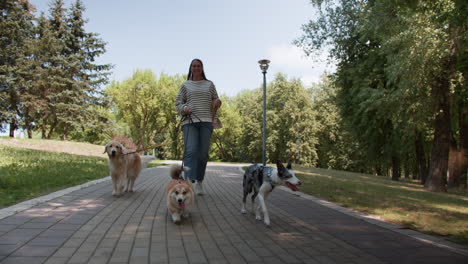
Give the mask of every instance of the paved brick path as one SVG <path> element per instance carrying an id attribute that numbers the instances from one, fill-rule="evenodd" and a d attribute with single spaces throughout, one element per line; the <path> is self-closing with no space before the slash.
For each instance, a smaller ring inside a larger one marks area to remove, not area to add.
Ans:
<path id="1" fill-rule="evenodd" d="M 296 196 L 280 189 L 274 191 L 267 201 L 272 222 L 270 229 L 250 215 L 240 214 L 242 173 L 234 166 L 213 164 L 208 167 L 205 185 L 206 195 L 197 197 L 196 203 L 191 209 L 191 217 L 178 226 L 172 223 L 165 207 L 164 188 L 169 179 L 167 167 L 145 169 L 136 184 L 136 192 L 119 198 L 112 197 L 110 180 L 75 191 L 0 220 L 0 263 L 182 263 L 373 263 L 468 263 L 468 254 L 435 246 L 350 215 L 338 207 L 332 209 L 316 201 Z"/>

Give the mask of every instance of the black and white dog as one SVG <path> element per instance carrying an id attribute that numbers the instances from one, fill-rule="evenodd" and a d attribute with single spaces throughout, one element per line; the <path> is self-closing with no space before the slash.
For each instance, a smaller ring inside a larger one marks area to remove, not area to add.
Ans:
<path id="1" fill-rule="evenodd" d="M 260 208 L 263 212 L 264 218 L 264 222 L 266 225 L 270 225 L 270 218 L 265 204 L 265 200 L 267 197 L 277 185 L 284 184 L 294 191 L 298 191 L 297 185 L 302 185 L 300 181 L 295 175 L 291 167 L 291 162 L 289 161 L 286 169 L 281 161 L 277 161 L 277 168 L 259 165 L 255 164 L 248 167 L 244 173 L 243 184 L 243 202 L 241 212 L 245 214 L 247 212 L 245 207 L 247 195 L 253 191 L 254 192 L 251 197 L 252 201 L 252 211 L 254 211 L 255 199 L 258 195 L 258 201 L 259 203 L 255 211 L 256 219 L 261 221 Z"/>

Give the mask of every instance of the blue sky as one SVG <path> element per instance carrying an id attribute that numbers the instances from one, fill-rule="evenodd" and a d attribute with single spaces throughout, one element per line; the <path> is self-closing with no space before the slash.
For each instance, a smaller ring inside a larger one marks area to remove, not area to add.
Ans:
<path id="1" fill-rule="evenodd" d="M 235 1 L 205 0 L 82 0 L 86 10 L 84 15 L 88 22 L 85 27 L 88 32 L 98 33 L 107 44 L 107 53 L 99 58 L 99 63 L 110 63 L 114 65 L 111 80 L 121 81 L 129 78 L 136 69 L 150 69 L 156 74 L 163 72 L 170 75 L 187 73 L 190 61 L 194 58 L 199 58 L 203 61 L 207 78 L 214 82 L 219 94 L 233 96 L 242 90 L 261 87 L 263 79 L 257 61 L 265 58 L 272 61 L 267 76 L 267 81 L 272 80 L 275 74 L 279 72 L 287 74 L 289 78 L 300 78 L 306 86 L 317 81 L 326 68 L 332 72 L 332 66 L 317 62 L 305 57 L 302 51 L 292 45 L 292 41 L 302 35 L 301 26 L 314 17 L 315 11 L 308 0 L 239 0 Z M 39 11 L 43 11 L 48 14 L 50 0 L 29 0 Z M 65 7 L 69 7 L 74 0 L 65 0 Z"/>

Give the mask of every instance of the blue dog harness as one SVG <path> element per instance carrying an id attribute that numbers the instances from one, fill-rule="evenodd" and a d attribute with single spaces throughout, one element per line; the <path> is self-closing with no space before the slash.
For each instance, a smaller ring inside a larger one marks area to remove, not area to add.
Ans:
<path id="1" fill-rule="evenodd" d="M 272 167 L 255 164 L 256 165 L 256 169 L 260 175 L 261 174 L 262 176 L 266 176 L 266 180 L 270 183 L 273 191 L 273 189 L 277 183 L 272 180 L 271 177 L 272 172 L 273 168 Z M 262 178 L 263 180 L 263 177 Z"/>

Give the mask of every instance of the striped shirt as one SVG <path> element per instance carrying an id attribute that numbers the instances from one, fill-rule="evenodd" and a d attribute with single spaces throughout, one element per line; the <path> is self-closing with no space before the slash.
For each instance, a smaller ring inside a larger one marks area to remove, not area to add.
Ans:
<path id="1" fill-rule="evenodd" d="M 177 112 L 184 116 L 184 107 L 187 106 L 192 109 L 192 118 L 193 122 L 212 122 L 213 118 L 213 114 L 211 111 L 212 102 L 216 99 L 218 99 L 218 95 L 215 87 L 212 81 L 204 80 L 198 81 L 186 80 L 181 86 L 175 102 Z M 189 119 L 185 118 L 181 125 L 189 124 Z"/>

